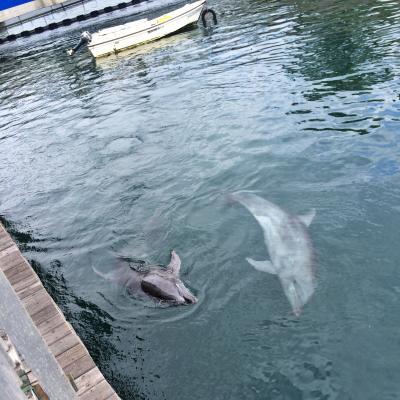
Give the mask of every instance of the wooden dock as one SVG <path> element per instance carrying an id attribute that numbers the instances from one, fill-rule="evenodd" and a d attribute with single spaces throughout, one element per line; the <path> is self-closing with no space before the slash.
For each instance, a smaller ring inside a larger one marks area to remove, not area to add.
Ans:
<path id="1" fill-rule="evenodd" d="M 96 366 L 88 351 L 72 327 L 67 321 L 59 308 L 45 289 L 35 272 L 27 261 L 22 255 L 17 246 L 3 226 L 0 223 L 0 273 L 4 273 L 15 294 L 32 321 L 42 339 L 76 393 L 76 397 L 81 400 L 118 400 L 119 398 L 113 389 Z M 1 296 L 5 294 L 0 293 L 0 302 L 2 301 Z M 34 371 L 33 365 L 28 366 Z M 31 374 L 31 379 L 35 379 Z"/>

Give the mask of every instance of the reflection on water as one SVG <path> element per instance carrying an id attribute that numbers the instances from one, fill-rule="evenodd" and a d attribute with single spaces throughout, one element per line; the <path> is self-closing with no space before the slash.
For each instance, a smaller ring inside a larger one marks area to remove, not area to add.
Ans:
<path id="1" fill-rule="evenodd" d="M 210 5 L 219 13 L 219 25 L 210 32 L 199 27 L 96 64 L 85 50 L 70 59 L 64 51 L 75 43 L 77 32 L 1 54 L 0 71 L 0 209 L 16 223 L 16 231 L 29 232 L 24 249 L 106 375 L 124 399 L 143 398 L 245 399 L 395 399 L 400 391 L 398 343 L 400 277 L 398 272 L 399 178 L 398 132 L 400 87 L 397 46 L 400 17 L 399 3 L 391 0 L 341 1 L 224 0 Z M 247 264 L 244 258 L 265 259 L 266 251 L 260 229 L 244 210 L 228 206 L 226 194 L 241 189 L 256 190 L 264 197 L 297 214 L 316 207 L 318 213 L 310 229 L 318 264 L 318 289 L 299 320 L 292 315 L 276 276 L 258 273 Z M 93 274 L 92 266 L 107 272 L 121 256 L 165 265 L 169 249 L 176 249 L 182 259 L 182 278 L 200 299 L 195 307 L 160 308 L 129 297 L 118 288 Z"/>

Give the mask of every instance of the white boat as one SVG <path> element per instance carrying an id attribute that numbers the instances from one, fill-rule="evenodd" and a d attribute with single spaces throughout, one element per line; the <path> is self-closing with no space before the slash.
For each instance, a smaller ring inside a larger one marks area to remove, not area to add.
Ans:
<path id="1" fill-rule="evenodd" d="M 88 48 L 93 56 L 96 58 L 119 52 L 147 42 L 152 41 L 173 33 L 189 25 L 197 22 L 206 8 L 206 0 L 200 0 L 193 3 L 187 4 L 180 8 L 150 20 L 146 19 L 142 19 L 114 27 L 104 29 L 92 34 L 86 32 L 81 35 L 87 43 Z M 74 50 L 68 52 L 72 55 L 76 50 L 78 45 Z"/>

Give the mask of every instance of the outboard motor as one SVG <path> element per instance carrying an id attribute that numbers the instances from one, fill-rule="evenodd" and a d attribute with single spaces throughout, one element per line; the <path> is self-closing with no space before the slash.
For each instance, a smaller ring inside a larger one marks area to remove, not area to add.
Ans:
<path id="1" fill-rule="evenodd" d="M 68 49 L 67 52 L 70 56 L 74 55 L 76 52 L 82 45 L 90 43 L 91 39 L 92 41 L 92 37 L 91 34 L 87 31 L 83 31 L 80 36 L 80 40 L 77 45 L 73 48 L 72 49 Z"/>

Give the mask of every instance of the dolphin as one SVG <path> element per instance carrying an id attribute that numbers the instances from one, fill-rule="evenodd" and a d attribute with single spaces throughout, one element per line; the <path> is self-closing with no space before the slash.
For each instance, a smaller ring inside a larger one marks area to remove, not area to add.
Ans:
<path id="1" fill-rule="evenodd" d="M 181 262 L 180 258 L 174 250 L 171 253 L 171 258 L 169 264 L 165 267 L 154 265 L 150 266 L 144 271 L 140 271 L 132 269 L 125 263 L 119 266 L 113 271 L 105 274 L 93 268 L 96 273 L 102 277 L 117 283 L 125 287 L 130 295 L 145 296 L 172 304 L 192 304 L 197 302 L 197 298 L 189 291 L 179 277 Z"/>
<path id="2" fill-rule="evenodd" d="M 315 289 L 315 281 L 313 267 L 313 248 L 307 230 L 316 214 L 314 208 L 306 215 L 297 216 L 289 214 L 273 203 L 249 192 L 237 192 L 230 195 L 231 199 L 240 203 L 253 215 L 263 230 L 265 243 L 271 260 L 257 261 L 250 258 L 245 258 L 255 269 L 277 275 L 281 283 L 282 287 L 295 315 L 299 316 L 303 307 L 311 297 Z"/>

